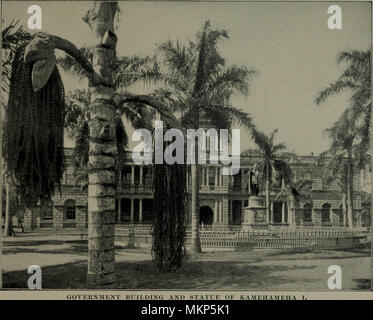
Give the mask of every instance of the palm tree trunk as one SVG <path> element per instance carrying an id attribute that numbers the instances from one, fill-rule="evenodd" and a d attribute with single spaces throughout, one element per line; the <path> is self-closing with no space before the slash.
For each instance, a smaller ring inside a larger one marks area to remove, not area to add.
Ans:
<path id="1" fill-rule="evenodd" d="M 266 167 L 266 192 L 266 210 L 267 222 L 270 223 L 271 212 L 270 207 L 270 187 L 269 170 L 269 165 L 267 162 Z"/>
<path id="2" fill-rule="evenodd" d="M 116 152 L 115 133 L 115 122 L 116 108 L 113 102 L 114 90 L 112 76 L 113 72 L 112 63 L 115 57 L 116 37 L 113 32 L 113 21 L 117 6 L 117 2 L 95 2 L 92 10 L 88 11 L 85 21 L 89 24 L 97 39 L 93 51 L 93 69 L 101 79 L 102 83 L 90 83 L 91 103 L 90 109 L 91 113 L 89 124 L 89 175 L 88 198 L 88 271 L 87 281 L 89 288 L 112 288 L 115 284 L 115 254 L 114 247 L 115 207 L 115 156 Z"/>
<path id="3" fill-rule="evenodd" d="M 4 237 L 10 236 L 11 221 L 10 212 L 9 207 L 10 209 L 10 192 L 9 183 L 7 182 L 5 182 L 6 192 L 6 199 L 5 218 Z"/>
<path id="4" fill-rule="evenodd" d="M 191 221 L 191 228 L 192 226 L 191 235 L 191 252 L 197 253 L 201 251 L 201 247 L 199 231 L 200 219 L 199 197 L 200 181 L 200 166 L 198 162 L 198 140 L 196 137 L 195 144 L 195 164 L 191 164 L 191 200 L 192 204 Z M 197 107 L 194 113 L 194 128 L 198 131 L 199 123 L 199 111 Z"/>
<path id="5" fill-rule="evenodd" d="M 352 159 L 351 152 L 349 152 L 348 159 L 347 183 L 347 206 L 348 224 L 349 228 L 353 228 L 353 174 Z"/>

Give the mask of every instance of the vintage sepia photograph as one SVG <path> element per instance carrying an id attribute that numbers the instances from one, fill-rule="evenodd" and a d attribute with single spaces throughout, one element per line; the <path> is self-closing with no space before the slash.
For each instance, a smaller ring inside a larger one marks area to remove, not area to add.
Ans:
<path id="1" fill-rule="evenodd" d="M 62 289 L 71 291 L 67 299 L 77 299 L 73 290 L 121 290 L 123 299 L 167 299 L 162 292 L 178 292 L 180 299 L 196 299 L 190 292 L 238 292 L 229 299 L 249 299 L 272 291 L 288 293 L 266 299 L 292 299 L 292 292 L 334 292 L 369 292 L 373 289 L 372 238 L 371 76 L 372 2 L 198 1 L 1 1 L 2 42 L 1 61 L 0 218 L 0 292 L 30 292 Z"/>

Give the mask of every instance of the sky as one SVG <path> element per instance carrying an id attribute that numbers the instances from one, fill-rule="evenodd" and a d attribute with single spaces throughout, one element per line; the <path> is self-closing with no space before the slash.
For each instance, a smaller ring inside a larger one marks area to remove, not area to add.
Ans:
<path id="1" fill-rule="evenodd" d="M 122 2 L 119 3 L 121 12 L 116 32 L 118 38 L 117 55 L 153 55 L 158 44 L 169 39 L 178 40 L 184 43 L 195 36 L 207 18 L 215 26 L 228 30 L 230 39 L 222 41 L 218 47 L 220 52 L 226 59 L 228 64 L 244 65 L 257 70 L 257 74 L 252 79 L 248 97 L 236 96 L 231 100 L 234 106 L 247 112 L 252 116 L 257 127 L 267 133 L 277 128 L 278 132 L 276 142 L 284 142 L 289 152 L 293 151 L 300 155 L 317 154 L 327 149 L 330 142 L 323 134 L 324 130 L 332 125 L 349 103 L 350 92 L 336 96 L 319 106 L 313 102 L 318 92 L 340 76 L 344 66 L 336 64 L 339 52 L 353 49 L 366 50 L 371 47 L 371 13 L 370 4 L 366 2 L 248 2 Z M 90 42 L 92 35 L 89 26 L 80 19 L 92 5 L 88 2 L 52 1 L 2 1 L 2 16 L 4 27 L 12 20 L 18 20 L 27 29 L 28 6 L 34 4 L 39 5 L 42 10 L 42 30 L 65 38 L 73 42 L 78 47 Z M 332 4 L 338 4 L 342 10 L 342 30 L 329 30 L 327 23 L 329 16 L 327 9 Z M 82 88 L 87 88 L 87 84 L 62 71 L 62 76 L 66 91 Z M 241 149 L 255 147 L 246 129 L 241 128 Z M 140 85 L 133 89 L 138 93 L 149 93 L 152 88 Z M 66 145 L 71 145 L 71 141 L 66 141 Z"/>

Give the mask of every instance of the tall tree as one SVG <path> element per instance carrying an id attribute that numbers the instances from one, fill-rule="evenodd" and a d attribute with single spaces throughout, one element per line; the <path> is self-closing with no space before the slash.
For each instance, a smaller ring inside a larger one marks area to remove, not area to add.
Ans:
<path id="1" fill-rule="evenodd" d="M 282 161 L 278 158 L 280 151 L 286 150 L 286 146 L 282 143 L 275 144 L 274 140 L 275 136 L 278 131 L 276 128 L 269 136 L 256 128 L 253 132 L 253 140 L 257 147 L 262 160 L 256 163 L 256 167 L 259 171 L 261 175 L 263 181 L 265 181 L 266 210 L 266 217 L 268 222 L 270 222 L 271 212 L 270 203 L 271 205 L 270 199 L 271 185 L 273 181 L 273 173 L 276 169 L 276 167 L 281 168 L 281 167 L 286 168 L 287 164 Z M 289 183 L 287 182 L 290 181 L 290 176 L 288 175 L 286 170 L 281 170 L 282 173 L 281 177 L 285 179 L 285 183 Z M 246 150 L 241 154 L 246 156 Z"/>
<path id="2" fill-rule="evenodd" d="M 242 66 L 233 65 L 227 66 L 225 59 L 218 53 L 218 43 L 223 39 L 228 39 L 227 30 L 213 29 L 207 20 L 201 31 L 197 35 L 196 39 L 185 45 L 170 40 L 163 43 L 159 46 L 159 52 L 165 68 L 161 70 L 161 78 L 168 87 L 157 90 L 157 95 L 162 101 L 167 102 L 174 111 L 180 113 L 180 120 L 184 127 L 198 130 L 200 126 L 200 117 L 211 122 L 218 129 L 231 127 L 233 122 L 244 125 L 251 130 L 253 126 L 252 119 L 244 112 L 232 106 L 230 101 L 233 94 L 237 92 L 247 96 L 250 80 L 255 71 Z M 193 163 L 191 165 L 191 180 L 192 184 L 191 197 L 192 206 L 191 211 L 192 239 L 191 252 L 201 252 L 201 247 L 199 233 L 199 209 L 200 169 L 197 138 L 196 137 Z"/>
<path id="3" fill-rule="evenodd" d="M 341 117 L 339 125 L 336 123 L 329 131 L 330 135 L 338 139 L 332 143 L 332 148 L 344 148 L 342 147 L 352 148 L 354 139 L 360 137 L 360 143 L 355 147 L 359 152 L 360 158 L 364 157 L 368 150 L 370 141 L 371 115 L 371 77 L 370 50 L 364 51 L 353 50 L 348 52 L 343 52 L 338 55 L 337 63 L 346 62 L 346 67 L 338 79 L 319 93 L 315 100 L 316 104 L 320 104 L 331 96 L 347 90 L 353 91 L 350 100 L 350 105 Z M 352 168 L 353 164 L 352 157 L 353 150 L 348 151 L 346 149 L 347 157 L 350 168 L 347 174 L 352 175 Z M 352 194 L 351 183 L 349 183 L 348 194 Z M 351 196 L 347 195 L 348 201 L 351 210 Z M 352 133 L 350 128 L 354 128 L 356 132 Z M 354 127 L 350 127 L 352 119 Z M 342 132 L 345 128 L 348 132 Z M 341 129 L 337 129 L 340 124 Z M 353 213 L 350 211 L 348 215 Z M 349 180 L 352 179 L 350 175 Z"/>
<path id="4" fill-rule="evenodd" d="M 339 63 L 343 62 L 347 64 L 345 69 L 337 80 L 331 83 L 323 90 L 319 93 L 315 100 L 316 104 L 321 104 L 323 102 L 330 96 L 346 90 L 352 90 L 351 103 L 350 107 L 362 117 L 362 137 L 364 141 L 362 145 L 366 148 L 373 150 L 373 139 L 370 139 L 373 135 L 371 96 L 371 49 L 364 51 L 353 50 L 351 51 L 345 51 L 339 54 L 337 61 Z M 373 267 L 371 269 L 371 290 L 373 290 Z M 373 246 L 371 246 L 371 264 L 373 265 Z M 371 157 L 371 168 L 373 168 L 373 157 Z M 373 185 L 373 175 L 371 175 L 371 185 Z M 373 202 L 373 189 L 371 194 L 372 204 Z M 373 218 L 373 205 L 371 208 L 371 214 Z M 371 227 L 372 239 L 373 237 L 373 228 Z"/>
<path id="5" fill-rule="evenodd" d="M 352 228 L 354 219 L 353 201 L 354 193 L 353 187 L 354 175 L 354 168 L 360 168 L 364 166 L 367 160 L 366 151 L 366 147 L 363 146 L 366 138 L 361 136 L 361 128 L 358 122 L 360 116 L 351 108 L 347 108 L 342 114 L 339 119 L 335 122 L 331 128 L 325 130 L 326 133 L 332 141 L 329 149 L 321 154 L 320 157 L 326 159 L 326 169 L 329 174 L 329 179 L 333 179 L 342 185 L 345 178 L 346 185 L 347 217 L 346 225 Z"/>
<path id="6" fill-rule="evenodd" d="M 21 192 L 20 196 L 26 196 L 30 203 L 48 200 L 53 194 L 55 185 L 60 182 L 64 168 L 63 157 L 63 135 L 65 106 L 62 82 L 56 67 L 55 49 L 63 50 L 78 61 L 87 74 L 91 99 L 90 108 L 90 118 L 88 123 L 89 137 L 89 159 L 88 214 L 89 218 L 88 241 L 88 286 L 99 288 L 114 287 L 115 255 L 114 250 L 115 198 L 115 157 L 117 153 L 115 137 L 115 120 L 118 107 L 125 103 L 137 103 L 149 105 L 159 111 L 164 118 L 174 127 L 180 127 L 175 117 L 167 111 L 167 107 L 151 97 L 142 95 L 124 95 L 115 93 L 113 79 L 113 61 L 115 61 L 117 37 L 114 32 L 114 18 L 117 8 L 117 2 L 94 2 L 92 9 L 88 11 L 84 19 L 90 26 L 96 38 L 92 52 L 92 64 L 86 55 L 67 40 L 56 36 L 44 33 L 37 33 L 27 45 L 17 52 L 18 56 L 12 67 L 11 90 L 13 87 L 12 102 L 7 110 L 12 124 L 5 128 L 10 139 L 15 133 L 13 146 L 21 144 L 22 148 L 6 148 L 7 162 Z M 31 152 L 23 152 L 23 148 L 27 148 Z M 23 169 L 20 173 L 17 169 L 18 165 Z M 24 177 L 28 179 L 26 185 L 23 180 Z M 17 118 L 17 112 L 23 116 Z"/>

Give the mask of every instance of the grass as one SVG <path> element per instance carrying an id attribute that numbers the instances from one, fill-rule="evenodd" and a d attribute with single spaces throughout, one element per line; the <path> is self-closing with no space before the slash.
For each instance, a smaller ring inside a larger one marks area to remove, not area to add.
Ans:
<path id="1" fill-rule="evenodd" d="M 150 261 L 144 261 L 140 262 L 122 262 L 116 264 L 116 287 L 119 289 L 219 289 L 228 287 L 232 288 L 232 283 L 236 285 L 236 289 L 243 288 L 269 288 L 273 284 L 287 283 L 286 277 L 274 277 L 270 274 L 275 271 L 287 271 L 291 270 L 287 266 L 267 267 L 261 267 L 238 265 L 228 262 L 209 262 L 187 261 L 182 268 L 171 272 L 159 272 Z M 53 266 L 49 266 L 42 268 L 42 284 L 43 288 L 73 289 L 84 289 L 87 272 L 87 263 L 84 261 Z M 25 271 L 13 271 L 4 274 L 4 288 L 27 288 L 27 280 L 30 275 Z"/>
<path id="2" fill-rule="evenodd" d="M 156 268 L 147 249 L 133 249 L 122 246 L 117 246 L 116 269 L 116 289 L 151 289 L 212 290 L 217 289 L 232 290 L 326 290 L 327 274 L 327 267 L 332 264 L 337 264 L 343 267 L 344 289 L 366 290 L 370 287 L 369 276 L 369 248 L 357 248 L 353 250 L 342 250 L 284 251 L 262 250 L 205 252 L 187 256 L 182 268 L 171 272 L 160 272 Z M 27 288 L 27 280 L 29 276 L 26 269 L 22 267 L 12 268 L 19 259 L 24 259 L 24 265 L 28 265 L 34 259 L 45 259 L 39 263 L 42 267 L 42 287 L 46 289 L 86 289 L 87 261 L 87 240 L 67 239 L 54 240 L 40 238 L 6 241 L 4 253 L 8 260 L 9 269 L 3 274 L 4 288 Z"/>

